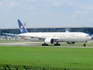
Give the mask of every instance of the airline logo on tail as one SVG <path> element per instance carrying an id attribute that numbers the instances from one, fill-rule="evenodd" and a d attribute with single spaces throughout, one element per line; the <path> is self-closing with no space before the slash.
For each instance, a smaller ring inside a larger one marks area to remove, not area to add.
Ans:
<path id="1" fill-rule="evenodd" d="M 18 20 L 19 30 L 20 28 L 20 33 L 27 33 L 27 31 L 23 24 L 22 24 L 20 20 Z"/>
<path id="2" fill-rule="evenodd" d="M 23 32 L 23 26 L 20 26 L 20 32 Z"/>

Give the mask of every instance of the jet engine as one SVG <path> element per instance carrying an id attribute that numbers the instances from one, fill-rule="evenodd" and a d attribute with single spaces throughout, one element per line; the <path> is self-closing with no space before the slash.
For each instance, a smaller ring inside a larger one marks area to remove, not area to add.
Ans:
<path id="1" fill-rule="evenodd" d="M 50 38 L 46 38 L 44 42 L 44 43 L 49 44 L 53 44 L 54 43 L 54 39 Z"/>
<path id="2" fill-rule="evenodd" d="M 75 42 L 67 42 L 67 44 L 75 44 Z"/>

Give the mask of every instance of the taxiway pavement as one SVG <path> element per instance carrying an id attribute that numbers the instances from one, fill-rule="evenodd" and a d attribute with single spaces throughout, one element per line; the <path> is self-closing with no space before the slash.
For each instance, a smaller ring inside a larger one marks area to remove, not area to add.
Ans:
<path id="1" fill-rule="evenodd" d="M 43 42 L 10 42 L 8 43 L 6 42 L 6 43 L 0 43 L 0 46 L 24 46 L 25 47 L 25 46 L 31 46 L 32 48 L 33 46 L 41 46 Z M 51 46 L 51 47 L 62 47 L 62 48 L 93 48 L 93 46 L 88 46 L 88 45 L 84 47 L 84 46 L 71 46 L 71 45 L 70 46 Z M 43 47 L 48 47 L 48 46 L 43 46 Z M 50 47 L 50 46 L 49 47 Z"/>
<path id="2" fill-rule="evenodd" d="M 10 42 L 8 43 L 0 43 L 0 46 L 30 46 L 28 45 L 34 46 L 41 45 L 43 43 L 41 42 Z"/>

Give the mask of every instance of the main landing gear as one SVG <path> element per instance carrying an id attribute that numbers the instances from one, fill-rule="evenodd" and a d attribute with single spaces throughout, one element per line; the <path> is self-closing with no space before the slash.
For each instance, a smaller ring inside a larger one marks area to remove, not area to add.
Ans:
<path id="1" fill-rule="evenodd" d="M 60 45 L 57 41 L 55 45 L 54 43 L 54 46 L 60 46 Z"/>
<path id="2" fill-rule="evenodd" d="M 44 44 L 46 43 L 42 44 L 42 46 L 48 46 L 48 44 Z"/>
<path id="3" fill-rule="evenodd" d="M 60 46 L 60 45 L 57 41 L 55 45 L 54 43 L 54 46 Z M 47 46 L 49 45 L 45 43 L 43 44 L 41 45 L 43 46 Z"/>

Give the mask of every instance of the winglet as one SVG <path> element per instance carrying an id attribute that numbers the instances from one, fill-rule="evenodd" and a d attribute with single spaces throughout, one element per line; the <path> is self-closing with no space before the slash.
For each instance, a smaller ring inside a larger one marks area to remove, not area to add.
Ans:
<path id="1" fill-rule="evenodd" d="M 18 23 L 20 31 L 20 33 L 27 33 L 28 32 L 24 26 L 18 18 Z"/>

